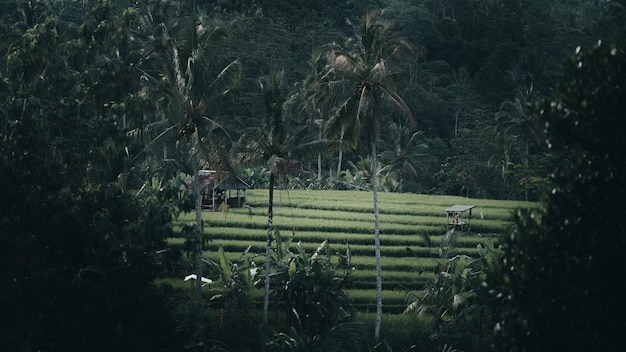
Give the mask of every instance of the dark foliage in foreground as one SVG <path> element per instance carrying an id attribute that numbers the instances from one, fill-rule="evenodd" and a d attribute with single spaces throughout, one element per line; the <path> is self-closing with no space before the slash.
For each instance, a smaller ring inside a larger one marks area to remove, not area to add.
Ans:
<path id="1" fill-rule="evenodd" d="M 168 224 L 177 210 L 167 200 L 165 189 L 160 193 L 145 192 L 140 195 L 124 191 L 131 181 L 132 173 L 121 174 L 125 166 L 125 151 L 120 147 L 123 134 L 118 128 L 121 117 L 115 109 L 126 96 L 127 81 L 133 74 L 124 52 L 125 36 L 120 23 L 106 15 L 110 10 L 106 2 L 99 2 L 85 17 L 82 27 L 60 20 L 43 2 L 19 3 L 22 17 L 4 18 L 15 21 L 14 33 L 3 33 L 12 40 L 10 47 L 2 47 L 8 52 L 1 71 L 0 96 L 0 187 L 0 246 L 3 252 L 0 258 L 0 351 L 104 351 L 175 350 L 181 344 L 175 331 L 175 324 L 160 293 L 152 284 L 162 260 L 159 251 L 165 248 L 164 239 L 172 234 Z"/>
<path id="2" fill-rule="evenodd" d="M 546 123 L 549 141 L 556 157 L 555 170 L 551 177 L 553 188 L 544 203 L 544 210 L 536 212 L 519 212 L 515 218 L 517 227 L 506 240 L 499 267 L 488 279 L 494 301 L 494 307 L 500 307 L 496 328 L 500 338 L 500 348 L 511 351 L 563 350 L 613 350 L 626 343 L 624 334 L 626 305 L 619 287 L 624 287 L 624 276 L 618 272 L 625 265 L 624 252 L 626 245 L 624 229 L 619 224 L 626 216 L 624 204 L 626 173 L 626 163 L 624 159 L 626 123 L 624 112 L 626 108 L 626 55 L 623 46 L 599 45 L 588 53 L 578 52 L 566 62 L 564 76 L 557 86 L 555 97 L 540 108 Z"/>

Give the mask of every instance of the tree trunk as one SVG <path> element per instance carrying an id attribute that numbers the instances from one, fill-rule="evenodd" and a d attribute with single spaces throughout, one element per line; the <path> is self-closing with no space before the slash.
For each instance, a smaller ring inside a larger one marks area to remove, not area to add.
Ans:
<path id="1" fill-rule="evenodd" d="M 457 107 L 456 109 L 455 107 L 455 113 L 454 111 L 455 119 L 454 135 L 455 137 L 457 136 L 459 132 L 460 118 L 460 113 L 461 109 Z"/>
<path id="2" fill-rule="evenodd" d="M 266 243 L 265 277 L 265 288 L 263 306 L 263 310 L 262 323 L 264 327 L 267 327 L 268 321 L 269 293 L 270 291 L 270 264 L 271 254 L 272 234 L 273 212 L 273 192 L 275 180 L 275 176 L 273 172 L 270 172 L 269 189 L 268 223 Z"/>
<path id="3" fill-rule="evenodd" d="M 371 142 L 371 156 L 372 160 L 371 165 L 371 180 L 373 192 L 374 208 L 374 213 L 375 227 L 374 231 L 375 247 L 376 273 L 376 307 L 375 330 L 375 341 L 378 342 L 380 337 L 380 333 L 382 320 L 382 281 L 381 258 L 380 247 L 379 224 L 378 193 L 377 170 L 377 165 L 376 142 Z"/>
<path id="4" fill-rule="evenodd" d="M 526 136 L 525 141 L 525 148 L 523 164 L 524 164 L 524 178 L 527 178 L 529 174 L 528 172 L 529 166 L 529 144 L 530 144 L 528 136 Z M 529 190 L 528 183 L 528 179 L 524 179 L 524 187 L 525 201 L 528 201 L 528 196 Z"/>
<path id="5" fill-rule="evenodd" d="M 198 234 L 196 241 L 195 256 L 195 272 L 196 276 L 195 289 L 197 317 L 198 321 L 197 322 L 198 336 L 200 336 L 203 329 L 203 308 L 202 285 L 202 246 L 203 223 L 201 209 L 202 211 L 202 187 L 199 176 L 199 167 L 197 161 L 194 164 L 194 175 L 195 201 L 195 217 Z"/>
<path id="6" fill-rule="evenodd" d="M 319 152 L 317 158 L 319 159 L 317 160 L 318 166 L 318 173 L 317 177 L 318 181 L 321 181 L 322 175 L 322 159 L 321 152 Z M 318 140 L 322 140 L 323 134 L 323 125 L 321 122 L 320 124 L 318 136 Z"/>
<path id="7" fill-rule="evenodd" d="M 337 179 L 339 179 L 341 174 L 342 161 L 343 153 L 343 147 L 344 133 L 345 131 L 343 127 L 342 128 L 340 137 L 339 150 L 338 160 L 337 171 L 337 176 L 336 174 Z"/>
<path id="8" fill-rule="evenodd" d="M 322 160 L 321 153 L 318 153 L 318 158 L 317 163 L 318 167 L 317 180 L 320 181 L 321 181 L 322 177 Z"/>

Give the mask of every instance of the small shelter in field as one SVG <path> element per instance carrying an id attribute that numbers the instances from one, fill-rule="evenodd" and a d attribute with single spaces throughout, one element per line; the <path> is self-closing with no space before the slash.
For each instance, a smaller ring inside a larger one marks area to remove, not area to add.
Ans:
<path id="1" fill-rule="evenodd" d="M 470 226 L 471 228 L 472 209 L 476 207 L 475 205 L 461 205 L 457 204 L 452 206 L 445 209 L 447 221 L 447 229 L 459 229 L 462 233 L 466 228 L 469 232 Z"/>
<path id="2" fill-rule="evenodd" d="M 237 176 L 227 172 L 218 173 L 212 170 L 199 170 L 199 179 L 201 183 L 202 203 L 203 209 L 217 211 L 221 205 L 225 203 L 229 207 L 234 207 L 239 208 L 244 206 L 246 200 L 245 196 L 246 190 L 251 188 L 247 183 Z M 187 183 L 187 187 L 191 188 L 195 187 L 195 181 L 193 177 Z"/>

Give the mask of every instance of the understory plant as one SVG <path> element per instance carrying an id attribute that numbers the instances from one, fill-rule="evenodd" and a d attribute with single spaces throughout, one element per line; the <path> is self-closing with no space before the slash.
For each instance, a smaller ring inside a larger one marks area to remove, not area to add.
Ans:
<path id="1" fill-rule="evenodd" d="M 307 253 L 302 242 L 292 245 L 293 235 L 283 238 L 279 231 L 275 231 L 275 239 L 276 249 L 273 253 L 272 260 L 275 271 L 271 274 L 274 301 L 285 311 L 285 323 L 290 327 L 287 332 L 276 332 L 266 347 L 268 351 L 309 350 L 351 350 L 361 343 L 361 326 L 354 321 L 354 308 L 351 300 L 344 290 L 354 269 L 351 265 L 350 247 L 347 245 L 345 252 L 338 252 L 338 267 L 344 271 L 338 275 L 335 265 L 331 264 L 331 250 L 326 240 L 313 253 Z"/>
<path id="2" fill-rule="evenodd" d="M 253 343 L 250 338 L 243 340 L 237 337 L 244 336 L 250 337 L 258 336 L 253 314 L 254 308 L 251 298 L 251 291 L 258 270 L 254 262 L 255 255 L 250 252 L 250 247 L 243 251 L 237 259 L 232 261 L 227 259 L 224 249 L 220 246 L 218 250 L 218 262 L 209 262 L 210 272 L 215 278 L 209 285 L 210 304 L 221 309 L 219 324 L 220 340 L 227 342 L 233 347 L 239 346 L 243 343 Z"/>
<path id="3" fill-rule="evenodd" d="M 431 339 L 448 343 L 467 338 L 484 338 L 483 323 L 487 316 L 486 307 L 480 302 L 478 292 L 483 289 L 482 284 L 485 278 L 485 274 L 482 269 L 484 264 L 493 257 L 493 249 L 491 244 L 477 245 L 478 259 L 457 253 L 457 242 L 461 233 L 450 229 L 442 238 L 438 250 L 434 276 L 419 293 L 409 292 L 407 299 L 408 305 L 403 314 L 416 314 L 431 318 Z"/>

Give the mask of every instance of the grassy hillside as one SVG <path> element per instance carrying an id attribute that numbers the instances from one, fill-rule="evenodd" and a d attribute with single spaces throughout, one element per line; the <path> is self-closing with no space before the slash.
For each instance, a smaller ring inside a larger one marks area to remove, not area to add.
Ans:
<path id="1" fill-rule="evenodd" d="M 506 230 L 510 213 L 517 207 L 533 205 L 521 202 L 469 199 L 460 197 L 389 193 L 379 194 L 384 307 L 385 313 L 394 313 L 404 310 L 407 290 L 420 290 L 426 281 L 432 277 L 441 237 L 446 233 L 447 224 L 444 208 L 456 204 L 467 204 L 476 205 L 473 214 L 471 230 L 462 235 L 458 244 L 458 253 L 476 257 L 476 246 L 495 239 Z M 352 277 L 350 294 L 358 308 L 363 311 L 375 310 L 375 285 L 372 193 L 368 192 L 348 191 L 276 191 L 275 195 L 274 214 L 274 225 L 283 235 L 294 234 L 294 243 L 302 241 L 307 249 L 313 250 L 326 239 L 334 250 L 343 250 L 349 244 L 353 255 L 352 264 L 356 269 Z M 238 209 L 231 208 L 226 212 L 203 212 L 205 231 L 212 240 L 203 256 L 215 261 L 217 250 L 221 245 L 229 258 L 236 258 L 250 245 L 252 253 L 256 253 L 255 262 L 262 263 L 264 259 L 267 224 L 268 190 L 252 190 L 247 192 L 247 201 L 250 208 Z M 177 231 L 184 223 L 193 221 L 194 214 L 182 214 L 175 224 Z M 189 288 L 181 282 L 185 272 L 180 277 L 165 280 L 175 286 Z M 169 241 L 174 245 L 184 243 L 183 238 L 174 238 Z M 262 294 L 260 289 L 252 294 L 260 301 Z"/>

